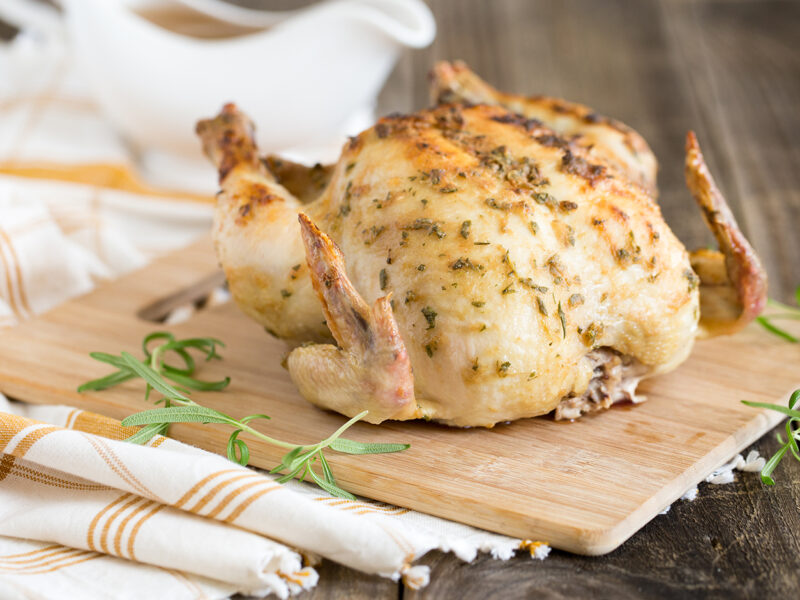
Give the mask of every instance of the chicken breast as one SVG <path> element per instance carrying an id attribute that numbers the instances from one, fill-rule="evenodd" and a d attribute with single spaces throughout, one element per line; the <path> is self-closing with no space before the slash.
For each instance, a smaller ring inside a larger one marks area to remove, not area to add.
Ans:
<path id="1" fill-rule="evenodd" d="M 571 418 L 632 398 L 639 379 L 676 368 L 689 355 L 700 325 L 700 285 L 685 248 L 665 224 L 653 195 L 655 168 L 609 157 L 619 149 L 617 136 L 605 151 L 599 133 L 589 148 L 577 130 L 567 135 L 528 114 L 520 99 L 512 111 L 501 105 L 450 103 L 409 115 L 388 116 L 346 144 L 334 168 L 317 168 L 318 176 L 258 158 L 249 121 L 230 104 L 216 118 L 197 125 L 206 150 L 219 169 L 223 191 L 218 200 L 214 230 L 217 251 L 237 303 L 270 332 L 296 346 L 287 359 L 288 370 L 303 395 L 315 404 L 351 416 L 368 409 L 367 421 L 424 418 L 459 426 L 490 426 L 498 422 L 556 412 L 556 417 Z M 735 328 L 746 322 L 741 292 L 753 282 L 739 285 L 742 261 L 721 253 L 711 261 L 723 265 Z M 728 212 L 719 228 L 729 238 L 737 229 Z M 296 184 L 305 204 L 279 182 L 278 166 L 288 187 Z M 324 191 L 309 185 L 324 175 Z M 752 267 L 753 253 L 742 259 Z"/>

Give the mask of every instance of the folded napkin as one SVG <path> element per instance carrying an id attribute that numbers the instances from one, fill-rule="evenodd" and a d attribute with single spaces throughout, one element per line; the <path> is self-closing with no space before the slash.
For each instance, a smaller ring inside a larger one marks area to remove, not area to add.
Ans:
<path id="1" fill-rule="evenodd" d="M 227 597 L 236 591 L 237 586 L 164 568 L 145 565 L 94 552 L 69 548 L 62 545 L 0 536 L 0 597 L 4 600 L 46 600 L 50 598 L 92 600 L 139 600 L 145 598 L 168 598 L 172 600 L 213 600 Z"/>
<path id="2" fill-rule="evenodd" d="M 0 414 L 0 535 L 59 544 L 74 551 L 59 547 L 56 564 L 62 572 L 106 554 L 179 572 L 198 585 L 206 584 L 204 577 L 229 584 L 234 590 L 261 596 L 272 592 L 284 597 L 315 585 L 318 576 L 312 567 L 303 567 L 301 557 L 293 548 L 325 557 L 355 569 L 397 579 L 402 576 L 411 588 L 427 584 L 428 567 L 411 565 L 415 559 L 434 548 L 453 552 L 464 560 L 472 560 L 479 551 L 488 551 L 498 558 L 508 559 L 520 547 L 530 550 L 533 557 L 545 558 L 548 546 L 501 536 L 385 504 L 335 498 L 301 484 L 280 485 L 266 475 L 233 463 L 222 457 L 158 435 L 144 447 L 120 441 L 135 431 L 103 416 L 63 406 L 31 406 L 5 401 Z M 41 573 L 43 566 L 41 559 L 24 564 L 19 574 L 13 570 L 17 565 L 0 556 L 0 581 Z M 218 597 L 225 597 L 232 589 L 221 586 Z"/>

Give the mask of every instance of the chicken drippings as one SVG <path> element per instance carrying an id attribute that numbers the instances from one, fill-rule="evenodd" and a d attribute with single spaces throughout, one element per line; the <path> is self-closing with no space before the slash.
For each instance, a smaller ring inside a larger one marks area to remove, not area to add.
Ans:
<path id="1" fill-rule="evenodd" d="M 635 402 L 642 401 L 643 397 L 637 398 L 635 394 L 636 387 L 641 379 L 649 371 L 648 367 L 629 355 L 623 355 L 613 349 L 605 347 L 591 351 L 586 358 L 593 363 L 593 376 L 585 392 L 580 395 L 571 395 L 562 399 L 555 410 L 555 420 L 573 420 L 585 414 L 607 409 L 615 403 L 625 401 Z"/>

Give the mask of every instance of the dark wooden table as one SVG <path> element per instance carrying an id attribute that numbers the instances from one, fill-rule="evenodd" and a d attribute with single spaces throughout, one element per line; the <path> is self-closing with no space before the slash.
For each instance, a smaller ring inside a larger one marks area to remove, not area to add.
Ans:
<path id="1" fill-rule="evenodd" d="M 690 128 L 697 131 L 711 168 L 747 234 L 768 267 L 772 297 L 787 301 L 800 281 L 800 95 L 800 2 L 784 0 L 429 0 L 440 28 L 435 42 L 427 49 L 407 54 L 399 64 L 380 99 L 379 112 L 408 111 L 427 105 L 426 74 L 435 60 L 462 58 L 490 82 L 507 91 L 550 94 L 585 103 L 629 124 L 645 136 L 660 159 L 660 202 L 668 223 L 689 247 L 704 245 L 711 240 L 684 185 L 682 171 L 684 133 Z M 554 551 L 544 563 L 522 556 L 503 563 L 484 556 L 467 565 L 450 555 L 431 553 L 420 561 L 432 567 L 431 585 L 417 593 L 383 578 L 367 576 L 326 561 L 320 566 L 320 586 L 304 597 L 317 599 L 430 598 L 699 598 L 765 598 L 780 594 L 795 598 L 800 590 L 800 463 L 787 460 L 778 468 L 775 488 L 764 488 L 756 474 L 738 473 L 735 483 L 719 486 L 700 484 L 700 496 L 693 502 L 677 502 L 669 513 L 658 517 L 616 551 L 603 557 L 590 558 Z M 767 457 L 778 447 L 772 433 L 753 446 Z M 291 0 L 237 0 L 244 4 L 291 5 Z M 9 36 L 11 29 L 0 27 L 0 37 Z"/>
<path id="2" fill-rule="evenodd" d="M 768 267 L 771 296 L 788 302 L 800 279 L 800 2 L 773 0 L 666 1 L 650 0 L 429 0 L 440 30 L 432 47 L 405 55 L 381 96 L 380 112 L 409 111 L 427 105 L 426 74 L 435 60 L 461 58 L 498 88 L 521 93 L 545 93 L 583 102 L 634 127 L 648 140 L 660 161 L 660 203 L 668 223 L 690 249 L 712 241 L 686 189 L 683 177 L 683 146 L 686 130 L 695 129 L 711 167 L 743 228 Z M 782 592 L 796 598 L 800 590 L 800 463 L 783 460 L 773 489 L 762 485 L 757 474 L 738 472 L 735 483 L 719 486 L 702 484 L 696 501 L 676 503 L 668 514 L 658 517 L 616 551 L 603 557 L 588 558 L 555 551 L 543 563 L 522 555 L 505 563 L 484 557 L 468 565 L 449 555 L 434 552 L 420 562 L 432 566 L 431 585 L 417 593 L 377 577 L 369 577 L 330 563 L 322 564 L 320 583 L 310 598 L 564 598 L 765 598 Z M 771 455 L 778 446 L 772 433 L 753 446 L 763 455 Z"/>

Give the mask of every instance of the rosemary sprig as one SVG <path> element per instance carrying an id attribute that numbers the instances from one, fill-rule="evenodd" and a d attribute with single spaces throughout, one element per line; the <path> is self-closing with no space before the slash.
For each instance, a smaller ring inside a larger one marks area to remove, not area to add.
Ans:
<path id="1" fill-rule="evenodd" d="M 94 359 L 114 366 L 117 370 L 109 375 L 85 383 L 78 388 L 79 392 L 102 390 L 135 378 L 142 378 L 146 383 L 145 400 L 153 389 L 163 396 L 155 402 L 163 407 L 144 411 L 131 415 L 122 421 L 123 426 L 143 426 L 140 430 L 125 441 L 142 445 L 158 434 L 165 434 L 170 424 L 195 422 L 225 424 L 235 428 L 228 440 L 227 455 L 230 460 L 244 466 L 249 462 L 250 454 L 247 443 L 238 437 L 245 432 L 268 443 L 289 450 L 278 465 L 270 473 L 285 473 L 276 481 L 283 483 L 298 476 L 301 481 L 308 477 L 320 488 L 338 497 L 356 499 L 353 495 L 339 487 L 324 453 L 325 449 L 356 455 L 398 452 L 408 448 L 409 444 L 387 443 L 363 443 L 341 437 L 342 433 L 367 414 L 366 410 L 350 419 L 329 437 L 315 444 L 303 445 L 282 441 L 268 436 L 253 428 L 249 423 L 258 419 L 271 419 L 267 415 L 257 414 L 238 419 L 216 410 L 200 405 L 189 398 L 190 390 L 220 391 L 230 384 L 230 377 L 217 381 L 202 381 L 193 376 L 197 366 L 189 350 L 193 349 L 203 353 L 206 361 L 221 358 L 216 349 L 225 345 L 215 338 L 193 338 L 178 340 L 169 332 L 154 332 L 144 338 L 142 346 L 146 359 L 140 360 L 124 350 L 118 355 L 96 352 L 90 354 Z M 167 363 L 164 358 L 171 351 L 185 363 L 180 367 Z M 162 342 L 150 351 L 150 345 L 155 339 Z M 320 474 L 313 467 L 315 463 L 319 465 Z"/>
<path id="2" fill-rule="evenodd" d="M 775 324 L 774 321 L 787 320 L 800 320 L 800 286 L 795 289 L 795 301 L 799 307 L 795 307 L 770 299 L 768 301 L 768 305 L 783 311 L 783 312 L 774 314 L 757 316 L 756 321 L 768 331 L 778 336 L 791 343 L 800 343 L 800 339 L 796 336 Z"/>
<path id="3" fill-rule="evenodd" d="M 793 391 L 789 399 L 788 407 L 774 404 L 758 402 L 742 401 L 746 405 L 758 408 L 766 408 L 786 414 L 790 417 L 786 422 L 785 428 L 787 438 L 785 442 L 780 433 L 776 434 L 778 441 L 781 445 L 779 449 L 766 463 L 761 471 L 761 478 L 763 483 L 771 486 L 775 483 L 771 475 L 784 456 L 789 452 L 800 462 L 800 450 L 797 445 L 800 440 L 800 410 L 796 410 L 795 406 L 800 398 L 800 389 Z"/>
<path id="4" fill-rule="evenodd" d="M 774 480 L 771 475 L 785 455 L 789 453 L 800 462 L 800 450 L 797 445 L 800 440 L 800 410 L 794 409 L 800 398 L 800 388 L 791 394 L 788 403 L 788 407 L 767 403 L 744 401 L 742 403 L 751 407 L 766 408 L 785 414 L 791 417 L 786 421 L 785 428 L 787 438 L 785 442 L 780 433 L 775 434 L 781 446 L 778 450 L 765 464 L 761 471 L 762 482 L 767 485 L 774 485 Z M 768 315 L 761 315 L 755 320 L 768 331 L 791 343 L 800 343 L 800 338 L 776 325 L 773 321 L 780 320 L 800 320 L 800 308 L 769 299 L 767 304 L 785 312 Z M 800 285 L 795 289 L 795 301 L 800 307 Z"/>

